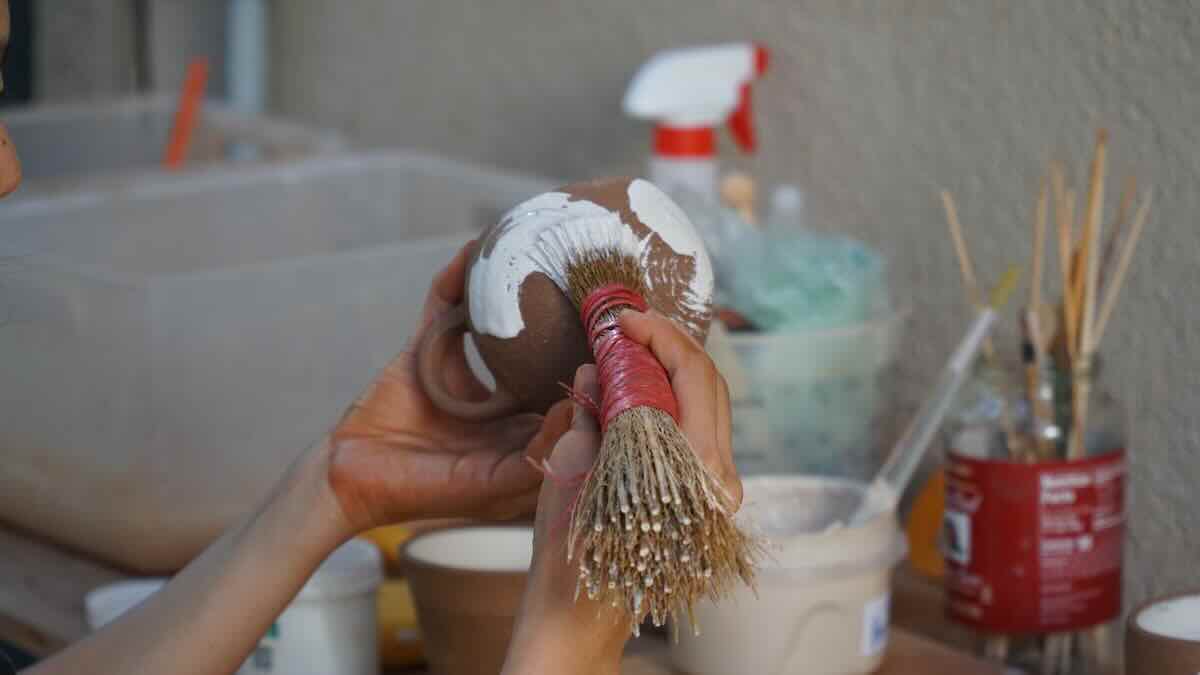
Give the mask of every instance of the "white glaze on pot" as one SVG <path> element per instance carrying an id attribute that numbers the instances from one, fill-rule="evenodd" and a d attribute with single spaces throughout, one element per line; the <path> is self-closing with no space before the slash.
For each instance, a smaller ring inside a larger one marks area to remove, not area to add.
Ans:
<path id="1" fill-rule="evenodd" d="M 510 210 L 500 222 L 487 250 L 483 251 L 471 271 L 468 288 L 472 327 L 479 333 L 503 339 L 514 338 L 525 328 L 519 302 L 521 286 L 529 274 L 540 271 L 565 290 L 565 266 L 568 250 L 616 248 L 636 256 L 645 264 L 651 235 L 642 240 L 616 212 L 586 199 L 574 199 L 564 192 L 548 192 L 526 201 Z M 631 207 L 641 221 L 677 254 L 693 258 L 695 273 L 685 286 L 683 303 L 703 316 L 712 293 L 711 265 L 698 235 L 682 211 L 663 193 L 647 181 L 639 180 L 630 184 L 629 193 Z M 648 286 L 656 275 L 647 275 Z"/>
<path id="2" fill-rule="evenodd" d="M 641 179 L 630 182 L 627 192 L 632 210 L 642 222 L 648 225 L 676 253 L 692 257 L 695 261 L 693 278 L 687 289 L 687 295 L 682 300 L 688 308 L 698 315 L 704 315 L 713 293 L 714 283 L 712 265 L 700 235 L 682 209 L 661 190 L 651 182 Z"/>

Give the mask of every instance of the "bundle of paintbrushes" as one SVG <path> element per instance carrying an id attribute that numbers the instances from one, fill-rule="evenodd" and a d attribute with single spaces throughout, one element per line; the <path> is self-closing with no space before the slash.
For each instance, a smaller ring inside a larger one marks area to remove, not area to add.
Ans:
<path id="1" fill-rule="evenodd" d="M 1106 420 L 1088 420 L 1096 408 L 1095 375 L 1099 345 L 1114 311 L 1152 202 L 1148 191 L 1134 212 L 1136 181 L 1128 177 L 1109 225 L 1105 228 L 1105 181 L 1107 169 L 1107 131 L 1098 131 L 1085 190 L 1081 196 L 1068 183 L 1063 162 L 1053 161 L 1041 183 L 1033 210 L 1033 238 L 1029 303 L 1021 315 L 1021 359 L 1024 365 L 1024 424 L 1013 424 L 1009 409 L 1002 412 L 1003 432 L 1010 460 L 1025 462 L 1075 461 L 1114 449 L 1100 434 L 1088 433 Z M 1042 651 L 1042 672 L 1046 675 L 1071 672 L 1077 647 L 1092 665 L 1104 662 L 1109 648 L 1103 627 L 1081 634 L 1053 634 L 1046 637 Z M 952 198 L 944 191 L 943 200 L 970 301 L 978 304 L 979 294 Z M 1045 290 L 1046 240 L 1050 221 L 1056 226 L 1061 282 L 1058 302 L 1049 301 Z M 1008 638 L 994 635 L 986 640 L 985 652 L 1002 661 L 1008 653 Z M 993 346 L 985 354 L 994 359 Z"/>

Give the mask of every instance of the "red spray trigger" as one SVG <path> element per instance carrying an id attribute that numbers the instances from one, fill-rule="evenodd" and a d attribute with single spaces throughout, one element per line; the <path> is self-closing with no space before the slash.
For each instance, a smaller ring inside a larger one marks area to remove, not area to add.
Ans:
<path id="1" fill-rule="evenodd" d="M 734 140 L 741 150 L 747 153 L 753 153 L 756 149 L 756 139 L 751 114 L 751 106 L 750 83 L 746 83 L 741 87 L 738 106 L 730 116 L 728 120 L 728 127 Z"/>
<path id="2" fill-rule="evenodd" d="M 756 149 L 756 137 L 752 115 L 751 82 L 747 82 L 742 85 L 739 94 L 739 103 L 727 121 L 730 132 L 735 142 L 741 150 L 747 153 L 753 153 Z M 755 77 L 760 77 L 765 73 L 769 60 L 769 51 L 761 45 L 755 45 Z"/>

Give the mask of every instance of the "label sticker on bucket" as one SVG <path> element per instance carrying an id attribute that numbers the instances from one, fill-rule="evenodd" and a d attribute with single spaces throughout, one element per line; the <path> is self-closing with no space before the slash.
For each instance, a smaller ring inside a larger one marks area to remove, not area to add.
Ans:
<path id="1" fill-rule="evenodd" d="M 873 656 L 881 652 L 886 646 L 888 638 L 889 614 L 890 596 L 886 594 L 871 600 L 864 605 L 861 646 L 862 656 Z"/>

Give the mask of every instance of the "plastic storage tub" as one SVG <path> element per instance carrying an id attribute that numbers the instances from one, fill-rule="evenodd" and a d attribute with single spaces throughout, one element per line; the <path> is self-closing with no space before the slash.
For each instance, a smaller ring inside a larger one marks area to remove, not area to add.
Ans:
<path id="1" fill-rule="evenodd" d="M 38 105 L 7 110 L 3 119 L 19 152 L 24 179 L 21 192 L 70 189 L 96 178 L 162 171 L 161 164 L 173 122 L 177 96 L 167 94 L 123 99 L 100 103 Z M 201 111 L 185 167 L 194 168 L 225 161 L 278 161 L 334 153 L 345 146 L 338 134 L 269 118 L 242 114 L 216 102 L 207 102 Z"/>
<path id="2" fill-rule="evenodd" d="M 696 636 L 689 626 L 678 625 L 679 642 L 671 647 L 671 659 L 680 670 L 697 675 L 727 675 L 731 673 L 830 675 L 864 675 L 877 669 L 883 658 L 888 638 L 891 572 L 908 551 L 894 512 L 880 508 L 863 524 L 852 528 L 843 526 L 865 493 L 865 484 L 845 480 L 806 476 L 762 476 L 744 481 L 744 505 L 738 516 L 745 526 L 766 539 L 769 553 L 756 578 L 757 591 L 740 585 L 718 603 L 704 600 L 695 607 L 695 618 L 702 635 Z"/>
<path id="3" fill-rule="evenodd" d="M 413 153 L 393 152 L 314 159 L 277 167 L 245 166 L 132 183 L 118 189 L 80 191 L 63 198 L 24 198 L 0 205 L 0 454 L 0 517 L 114 561 L 142 569 L 168 569 L 257 502 L 296 454 L 319 439 L 378 370 L 402 349 L 413 331 L 431 278 L 462 244 L 516 203 L 553 186 L 546 182 Z"/>
<path id="4" fill-rule="evenodd" d="M 765 334 L 729 333 L 726 361 L 717 364 L 731 381 L 735 462 L 743 474 L 812 473 L 860 479 L 870 478 L 880 462 L 880 416 L 887 411 L 893 389 L 890 373 L 907 311 L 897 311 L 871 321 L 823 331 L 800 331 Z M 730 378 L 730 368 L 740 371 Z"/>

